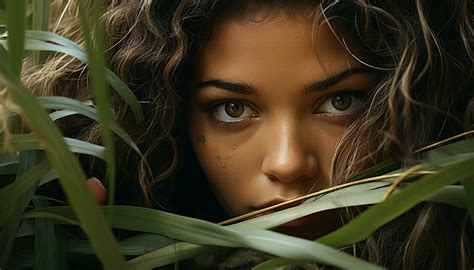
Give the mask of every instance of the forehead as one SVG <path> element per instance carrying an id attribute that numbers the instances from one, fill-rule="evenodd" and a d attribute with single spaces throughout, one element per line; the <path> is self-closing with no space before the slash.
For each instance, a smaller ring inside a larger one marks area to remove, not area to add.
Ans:
<path id="1" fill-rule="evenodd" d="M 289 13 L 278 12 L 269 17 L 261 13 L 253 13 L 230 17 L 217 23 L 214 27 L 212 35 L 197 54 L 195 65 L 195 80 L 221 79 L 242 80 L 257 85 L 271 81 L 290 80 L 294 82 L 321 80 L 332 74 L 337 73 L 345 69 L 359 66 L 359 64 L 343 46 L 333 32 L 342 33 L 342 28 L 336 25 L 330 26 L 323 22 L 312 22 L 310 9 L 298 8 Z"/>

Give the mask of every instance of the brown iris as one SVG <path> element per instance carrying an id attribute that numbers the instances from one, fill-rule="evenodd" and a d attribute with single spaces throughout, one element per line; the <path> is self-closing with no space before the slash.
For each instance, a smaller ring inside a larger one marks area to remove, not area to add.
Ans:
<path id="1" fill-rule="evenodd" d="M 340 111 L 342 111 L 346 110 L 350 107 L 351 103 L 351 97 L 348 95 L 342 95 L 341 94 L 333 96 L 331 101 L 334 108 Z"/>
<path id="2" fill-rule="evenodd" d="M 229 116 L 234 117 L 238 117 L 242 115 L 244 111 L 244 105 L 240 102 L 227 102 L 225 105 L 225 111 Z"/>

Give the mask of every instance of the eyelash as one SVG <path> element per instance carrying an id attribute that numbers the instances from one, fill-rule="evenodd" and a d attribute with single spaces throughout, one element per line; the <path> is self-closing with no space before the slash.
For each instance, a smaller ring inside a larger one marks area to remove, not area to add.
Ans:
<path id="1" fill-rule="evenodd" d="M 243 100 L 237 99 L 229 99 L 227 100 L 222 100 L 215 102 L 212 103 L 207 106 L 206 107 L 206 111 L 212 119 L 214 119 L 219 126 L 228 127 L 233 127 L 244 124 L 246 122 L 247 122 L 253 118 L 257 118 L 260 114 L 247 102 Z M 217 119 L 215 115 L 219 107 L 224 105 L 228 103 L 238 103 L 243 105 L 244 106 L 249 108 L 257 114 L 255 117 L 253 116 L 250 118 L 245 118 L 241 120 L 233 121 L 222 121 Z"/>
<path id="2" fill-rule="evenodd" d="M 205 109 L 209 116 L 214 119 L 219 126 L 228 127 L 233 127 L 244 124 L 249 121 L 253 118 L 258 118 L 260 115 L 254 107 L 247 102 L 243 100 L 237 99 L 229 99 L 225 100 L 220 100 L 207 105 Z M 322 106 L 327 102 L 331 101 L 331 99 L 337 96 L 351 96 L 351 103 L 354 98 L 358 99 L 359 107 L 349 112 L 335 113 L 319 113 L 313 112 L 313 114 L 323 117 L 342 119 L 347 119 L 351 117 L 356 114 L 359 110 L 361 105 L 365 100 L 366 96 L 365 92 L 361 91 L 347 90 L 343 90 L 329 94 L 320 98 L 321 101 L 316 104 L 314 111 L 318 110 Z M 229 103 L 235 103 L 242 104 L 244 108 L 248 108 L 254 111 L 257 115 L 252 117 L 234 121 L 222 121 L 216 118 L 217 109 L 221 106 L 228 104 Z"/>
<path id="3" fill-rule="evenodd" d="M 367 98 L 367 94 L 363 91 L 351 90 L 344 90 L 336 92 L 327 95 L 321 98 L 321 102 L 317 103 L 312 113 L 325 117 L 338 118 L 346 118 L 351 117 L 356 114 L 360 109 Z M 331 101 L 332 97 L 333 98 L 337 96 L 351 96 L 351 101 L 349 106 L 352 106 L 354 100 L 358 106 L 357 108 L 353 109 L 348 112 L 341 111 L 341 113 L 327 113 L 323 112 L 319 113 L 315 112 L 323 106 L 327 102 Z"/>

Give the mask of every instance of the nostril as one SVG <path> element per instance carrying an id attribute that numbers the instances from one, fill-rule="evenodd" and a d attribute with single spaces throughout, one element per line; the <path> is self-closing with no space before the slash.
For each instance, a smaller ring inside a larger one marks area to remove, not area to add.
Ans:
<path id="1" fill-rule="evenodd" d="M 294 181 L 303 182 L 314 181 L 315 177 L 308 175 L 285 175 L 276 173 L 270 174 L 266 174 L 265 172 L 266 177 L 272 181 L 287 182 L 296 182 Z"/>

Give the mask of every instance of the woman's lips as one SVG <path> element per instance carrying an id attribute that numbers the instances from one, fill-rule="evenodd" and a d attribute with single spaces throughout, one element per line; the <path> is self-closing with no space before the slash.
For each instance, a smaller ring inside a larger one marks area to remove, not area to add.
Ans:
<path id="1" fill-rule="evenodd" d="M 256 210 L 260 210 L 274 206 L 284 203 L 290 200 L 291 199 L 286 199 L 282 197 L 278 197 L 271 199 L 264 202 L 253 208 Z"/>
<path id="2" fill-rule="evenodd" d="M 336 208 L 335 210 L 325 211 L 311 214 L 294 220 L 281 225 L 276 228 L 275 231 L 286 234 L 312 240 L 332 231 L 342 225 L 339 212 Z M 267 211 L 261 213 L 252 217 L 265 216 L 274 213 L 278 211 L 298 205 L 300 202 L 296 202 L 279 206 L 276 205 L 289 201 L 288 199 L 277 198 L 268 201 L 255 210 L 260 210 L 274 206 L 276 206 L 275 208 L 271 208 Z"/>

